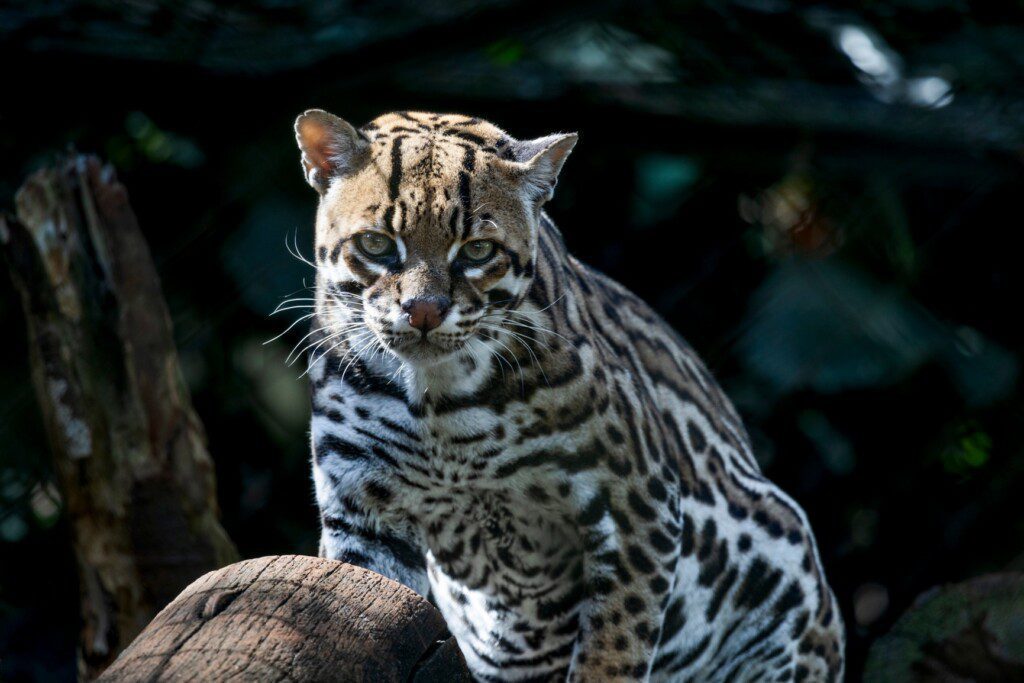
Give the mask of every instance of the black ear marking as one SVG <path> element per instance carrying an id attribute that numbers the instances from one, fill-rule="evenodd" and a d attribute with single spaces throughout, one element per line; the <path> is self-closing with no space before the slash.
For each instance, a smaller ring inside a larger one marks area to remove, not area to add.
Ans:
<path id="1" fill-rule="evenodd" d="M 371 143 L 367 137 L 342 119 L 323 110 L 312 109 L 305 112 L 297 118 L 294 126 L 297 142 L 302 154 L 302 163 L 307 182 L 321 194 L 325 193 L 332 178 L 349 173 L 359 168 L 366 158 Z"/>

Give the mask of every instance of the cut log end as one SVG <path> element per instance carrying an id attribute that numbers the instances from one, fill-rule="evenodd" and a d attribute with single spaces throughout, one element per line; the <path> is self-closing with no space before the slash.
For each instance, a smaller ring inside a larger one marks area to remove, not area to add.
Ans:
<path id="1" fill-rule="evenodd" d="M 341 562 L 312 557 L 274 556 L 240 562 L 207 574 L 190 585 L 161 612 L 107 670 L 99 681 L 201 680 L 207 681 L 228 679 L 314 681 L 471 681 L 465 662 L 437 609 L 410 589 L 373 572 Z"/>

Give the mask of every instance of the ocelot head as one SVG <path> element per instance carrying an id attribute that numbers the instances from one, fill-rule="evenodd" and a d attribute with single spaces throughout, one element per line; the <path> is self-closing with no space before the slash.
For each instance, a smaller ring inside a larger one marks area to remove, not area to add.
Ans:
<path id="1" fill-rule="evenodd" d="M 475 118 L 424 113 L 386 113 L 359 129 L 326 111 L 309 110 L 297 118 L 295 129 L 307 181 L 320 195 L 316 224 L 316 263 L 318 274 L 318 314 L 329 332 L 348 335 L 352 347 L 377 348 L 381 346 L 407 361 L 431 361 L 464 349 L 524 299 L 534 275 L 541 207 L 551 196 L 560 170 L 577 139 L 574 133 L 517 141 L 495 126 Z"/>

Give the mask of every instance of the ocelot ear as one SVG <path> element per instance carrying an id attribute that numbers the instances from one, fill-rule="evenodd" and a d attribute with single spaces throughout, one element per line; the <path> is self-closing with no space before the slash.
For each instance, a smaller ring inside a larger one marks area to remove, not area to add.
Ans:
<path id="1" fill-rule="evenodd" d="M 323 110 L 312 109 L 305 112 L 297 118 L 294 126 L 298 145 L 302 153 L 301 159 L 307 182 L 322 195 L 326 192 L 332 178 L 349 173 L 359 168 L 368 155 L 370 144 L 366 137 L 344 120 Z"/>
<path id="2" fill-rule="evenodd" d="M 533 140 L 521 141 L 514 144 L 513 151 L 518 162 L 526 188 L 530 195 L 541 204 L 551 199 L 562 166 L 578 140 L 577 133 L 551 135 Z"/>

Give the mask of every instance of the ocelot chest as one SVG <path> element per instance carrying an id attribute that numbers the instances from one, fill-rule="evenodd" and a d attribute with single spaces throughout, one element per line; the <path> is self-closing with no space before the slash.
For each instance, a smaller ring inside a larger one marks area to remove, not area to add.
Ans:
<path id="1" fill-rule="evenodd" d="M 579 557 L 580 541 L 570 515 L 562 512 L 549 501 L 531 500 L 528 493 L 469 487 L 451 490 L 429 501 L 422 513 L 425 524 L 425 542 L 436 564 L 450 578 L 473 590 L 482 590 L 497 597 L 521 600 L 542 595 L 550 586 L 579 570 L 574 559 Z"/>

